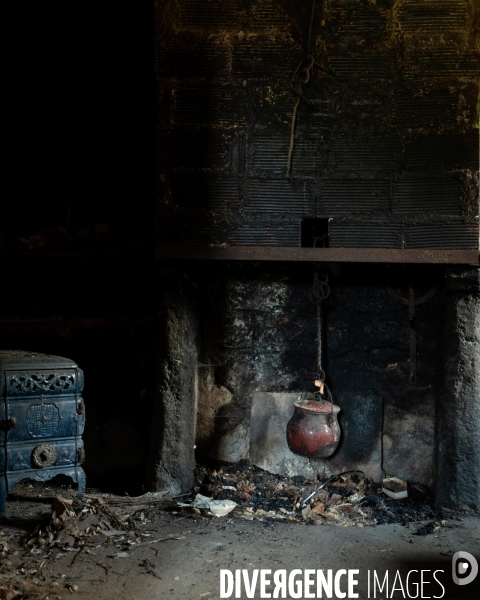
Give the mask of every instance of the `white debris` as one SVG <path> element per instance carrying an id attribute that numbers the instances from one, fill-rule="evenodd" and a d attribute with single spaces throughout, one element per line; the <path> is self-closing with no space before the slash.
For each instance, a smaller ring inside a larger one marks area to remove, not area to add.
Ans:
<path id="1" fill-rule="evenodd" d="M 214 500 L 198 493 L 192 503 L 183 503 L 181 502 L 177 503 L 178 506 L 199 509 L 200 510 L 204 510 L 208 513 L 217 517 L 221 517 L 231 512 L 237 505 L 237 503 L 231 500 Z"/>
<path id="2" fill-rule="evenodd" d="M 390 477 L 383 480 L 382 487 L 382 491 L 388 496 L 393 499 L 397 499 L 406 498 L 408 495 L 407 486 L 406 482 L 398 478 L 394 477 Z"/>

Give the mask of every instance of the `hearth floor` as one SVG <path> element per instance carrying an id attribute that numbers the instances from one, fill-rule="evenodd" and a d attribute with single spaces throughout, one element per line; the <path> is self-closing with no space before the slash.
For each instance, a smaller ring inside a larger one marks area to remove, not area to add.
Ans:
<path id="1" fill-rule="evenodd" d="M 359 527 L 345 524 L 314 526 L 306 523 L 264 518 L 249 520 L 231 513 L 219 518 L 195 512 L 183 512 L 173 503 L 155 495 L 136 498 L 120 497 L 89 490 L 83 505 L 68 503 L 73 490 L 51 485 L 30 487 L 24 483 L 9 498 L 6 519 L 0 522 L 0 598 L 10 600 L 51 600 L 69 597 L 100 600 L 211 599 L 220 598 L 220 570 L 247 570 L 250 578 L 254 569 L 287 570 L 287 575 L 294 569 L 332 569 L 334 574 L 341 569 L 358 569 L 356 591 L 361 599 L 373 597 L 373 587 L 368 594 L 368 571 L 372 588 L 374 571 L 382 582 L 388 570 L 390 589 L 397 570 L 404 587 L 408 572 L 425 570 L 424 597 L 439 596 L 451 600 L 478 600 L 480 596 L 480 575 L 471 585 L 456 586 L 451 579 L 452 554 L 460 550 L 472 553 L 480 563 L 480 517 L 456 513 L 425 535 L 415 535 L 422 522 L 407 525 L 387 524 Z M 69 545 L 68 536 L 58 543 L 60 533 L 64 531 L 62 518 L 71 525 L 77 519 L 99 517 L 113 535 L 85 532 L 84 545 Z M 65 498 L 65 506 L 73 512 L 70 521 L 56 504 L 57 526 L 51 524 L 51 504 L 55 497 Z M 376 590 L 376 598 L 403 598 L 397 578 L 396 591 L 389 596 Z M 434 570 L 447 591 L 441 596 L 442 587 L 431 577 Z M 254 598 L 261 598 L 259 585 Z M 346 575 L 341 586 L 346 590 Z M 242 586 L 242 599 L 247 597 Z"/>

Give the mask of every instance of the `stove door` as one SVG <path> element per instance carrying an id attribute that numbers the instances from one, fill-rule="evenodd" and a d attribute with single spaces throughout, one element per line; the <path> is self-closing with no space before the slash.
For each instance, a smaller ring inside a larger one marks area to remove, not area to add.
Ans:
<path id="1" fill-rule="evenodd" d="M 77 396 L 46 398 L 42 396 L 37 398 L 7 398 L 6 404 L 7 432 L 7 444 L 31 441 L 41 441 L 56 438 L 72 438 L 78 436 L 78 427 L 79 415 L 77 415 Z"/>

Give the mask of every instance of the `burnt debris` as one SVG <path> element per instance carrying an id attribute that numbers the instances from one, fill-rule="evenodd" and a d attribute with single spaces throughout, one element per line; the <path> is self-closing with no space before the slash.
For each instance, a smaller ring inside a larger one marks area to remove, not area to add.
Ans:
<path id="1" fill-rule="evenodd" d="M 319 486 L 320 481 L 307 480 L 303 477 L 289 478 L 271 474 L 242 460 L 239 464 L 213 467 L 199 466 L 196 470 L 196 485 L 193 492 L 218 500 L 230 500 L 236 502 L 237 506 L 232 514 L 244 518 L 255 518 L 303 522 L 318 525 L 323 524 L 368 526 L 397 523 L 405 526 L 427 520 L 440 520 L 444 516 L 432 507 L 432 499 L 428 488 L 415 484 L 409 484 L 409 495 L 406 499 L 394 500 L 386 496 L 379 485 L 365 478 L 360 472 L 339 474 L 335 481 L 330 481 L 312 497 L 307 499 Z M 430 524 L 417 530 L 419 535 L 432 534 Z"/>

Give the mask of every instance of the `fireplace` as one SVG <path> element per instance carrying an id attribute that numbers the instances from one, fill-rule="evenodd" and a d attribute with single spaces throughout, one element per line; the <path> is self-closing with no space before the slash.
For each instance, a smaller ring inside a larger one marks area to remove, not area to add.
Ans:
<path id="1" fill-rule="evenodd" d="M 157 8 L 157 72 L 159 95 L 159 193 L 157 209 L 157 253 L 163 292 L 152 453 L 149 471 L 152 488 L 180 492 L 190 488 L 195 456 L 234 461 L 244 457 L 258 462 L 259 437 L 251 431 L 265 430 L 279 395 L 301 393 L 315 368 L 318 343 L 316 306 L 309 300 L 315 268 L 327 274 L 332 293 L 322 306 L 324 360 L 327 382 L 341 411 L 342 440 L 336 454 L 309 467 L 320 475 L 346 469 L 361 469 L 377 482 L 389 474 L 434 488 L 437 503 L 480 505 L 480 331 L 478 193 L 478 42 L 475 37 L 479 13 L 474 1 L 446 0 L 429 5 L 430 19 L 423 19 L 424 0 L 388 0 L 374 3 L 337 0 L 291 3 L 280 0 L 261 0 L 200 3 L 195 0 L 172 0 Z M 258 393 L 273 403 L 260 420 L 254 408 Z"/>
<path id="2" fill-rule="evenodd" d="M 436 489 L 437 502 L 478 504 L 478 466 L 475 454 L 478 442 L 479 340 L 479 289 L 478 270 L 469 267 L 415 266 L 423 285 L 438 285 L 437 294 L 417 310 L 417 382 L 410 382 L 410 345 L 407 309 L 388 294 L 384 282 L 393 275 L 391 266 L 335 263 L 329 266 L 332 294 L 324 309 L 324 362 L 327 380 L 336 403 L 341 407 L 340 420 L 342 435 L 340 447 L 330 459 L 310 461 L 312 470 L 289 474 L 328 474 L 357 467 L 377 481 L 389 474 Z M 197 264 L 163 272 L 163 283 L 169 290 L 161 312 L 163 351 L 159 357 L 156 414 L 153 421 L 152 438 L 157 444 L 149 474 L 155 488 L 181 492 L 190 486 L 195 457 L 235 461 L 249 458 L 274 472 L 281 472 L 275 462 L 258 463 L 258 449 L 252 446 L 252 433 L 265 425 L 251 420 L 254 395 L 286 396 L 292 403 L 308 382 L 308 372 L 315 369 L 317 338 L 315 307 L 310 303 L 311 264 Z M 396 272 L 399 277 L 413 268 L 401 266 Z"/>

